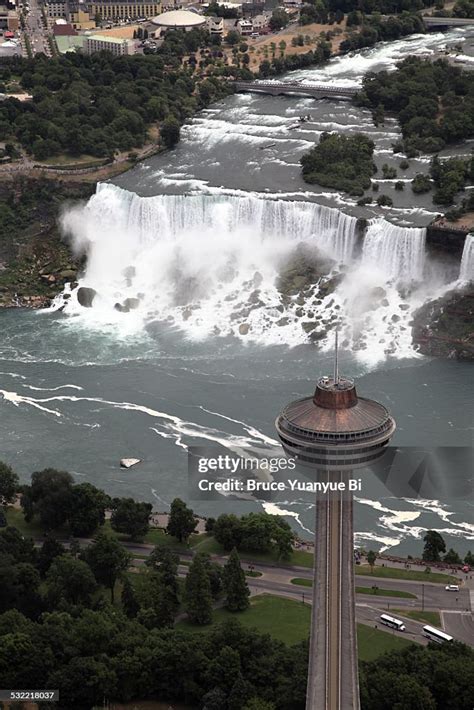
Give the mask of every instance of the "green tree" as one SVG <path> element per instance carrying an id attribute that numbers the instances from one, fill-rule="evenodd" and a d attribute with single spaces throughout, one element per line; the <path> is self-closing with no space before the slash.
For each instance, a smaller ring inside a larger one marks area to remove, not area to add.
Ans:
<path id="1" fill-rule="evenodd" d="M 152 510 L 152 505 L 144 502 L 137 502 L 131 498 L 120 498 L 113 501 L 114 507 L 111 518 L 111 526 L 115 531 L 126 534 L 134 541 L 141 540 L 147 533 L 149 529 L 149 520 Z"/>
<path id="2" fill-rule="evenodd" d="M 125 575 L 121 596 L 121 600 L 123 609 L 128 618 L 135 618 L 140 610 L 140 605 L 138 601 L 132 584 L 129 578 Z"/>
<path id="3" fill-rule="evenodd" d="M 253 697 L 246 703 L 242 710 L 275 710 L 276 706 L 272 703 L 261 699 L 257 697 Z"/>
<path id="4" fill-rule="evenodd" d="M 17 474 L 13 471 L 11 467 L 0 461 L 0 506 L 4 506 L 13 503 L 15 500 L 19 482 Z"/>
<path id="5" fill-rule="evenodd" d="M 194 532 L 196 525 L 196 521 L 193 510 L 187 507 L 187 506 L 180 498 L 176 498 L 171 502 L 170 513 L 167 528 L 167 533 L 178 539 L 179 542 L 187 542 L 190 536 Z"/>
<path id="6" fill-rule="evenodd" d="M 42 577 L 44 577 L 49 569 L 54 559 L 65 554 L 66 554 L 66 549 L 61 543 L 51 536 L 47 536 L 42 545 L 39 554 L 38 552 L 37 567 Z"/>
<path id="7" fill-rule="evenodd" d="M 109 497 L 102 491 L 91 484 L 86 482 L 74 486 L 72 490 L 71 505 L 71 511 L 69 517 L 69 521 L 71 532 L 75 536 L 81 537 L 90 535 L 95 532 L 98 527 L 104 524 L 105 520 L 105 510 L 110 501 Z"/>
<path id="8" fill-rule="evenodd" d="M 248 608 L 250 604 L 249 600 L 250 592 L 246 580 L 244 572 L 241 567 L 239 555 L 234 547 L 224 568 L 223 577 L 223 587 L 226 600 L 225 604 L 227 609 L 234 612 L 239 611 L 243 611 Z"/>
<path id="9" fill-rule="evenodd" d="M 242 538 L 242 527 L 241 522 L 237 516 L 233 514 L 223 514 L 219 516 L 214 525 L 213 534 L 217 542 L 223 546 L 226 551 L 231 551 L 234 547 L 239 548 Z"/>
<path id="10" fill-rule="evenodd" d="M 240 40 L 240 35 L 237 31 L 233 30 L 230 30 L 227 34 L 225 39 L 227 43 L 228 44 L 232 46 L 237 44 Z"/>
<path id="11" fill-rule="evenodd" d="M 468 551 L 464 559 L 464 563 L 470 566 L 474 566 L 474 554 L 470 551 Z"/>
<path id="12" fill-rule="evenodd" d="M 277 31 L 287 26 L 289 21 L 289 17 L 286 11 L 282 8 L 276 8 L 273 12 L 271 17 L 269 21 L 269 26 L 273 31 Z"/>
<path id="13" fill-rule="evenodd" d="M 15 562 L 30 562 L 34 563 L 36 560 L 36 552 L 32 538 L 25 538 L 17 528 L 8 526 L 0 531 L 0 554 L 12 557 Z"/>
<path id="14" fill-rule="evenodd" d="M 25 518 L 28 522 L 37 516 L 46 530 L 54 530 L 65 524 L 71 512 L 72 502 L 72 487 L 73 479 L 69 473 L 49 468 L 42 471 L 32 473 L 31 486 L 25 486 L 21 500 L 21 504 L 24 510 Z"/>
<path id="15" fill-rule="evenodd" d="M 428 530 L 423 538 L 424 542 L 424 547 L 422 557 L 423 561 L 436 562 L 440 562 L 440 554 L 446 552 L 446 546 L 443 537 L 436 531 L 432 530 Z"/>
<path id="16" fill-rule="evenodd" d="M 180 137 L 180 127 L 179 123 L 176 118 L 172 116 L 167 116 L 160 125 L 160 136 L 162 141 L 166 148 L 170 149 L 174 147 L 179 141 Z"/>
<path id="17" fill-rule="evenodd" d="M 204 625 L 211 623 L 213 606 L 210 580 L 202 559 L 199 555 L 193 559 L 186 577 L 184 595 L 184 606 L 190 621 L 195 624 Z"/>
<path id="18" fill-rule="evenodd" d="M 367 555 L 367 561 L 371 569 L 371 573 L 373 573 L 374 568 L 377 557 L 377 553 L 370 549 Z"/>
<path id="19" fill-rule="evenodd" d="M 449 564 L 462 564 L 462 561 L 458 553 L 452 548 L 450 548 L 443 558 L 443 561 Z"/>
<path id="20" fill-rule="evenodd" d="M 129 565 L 131 556 L 115 538 L 103 532 L 99 532 L 96 536 L 93 543 L 84 551 L 83 557 L 91 569 L 97 582 L 104 585 L 110 590 L 112 603 L 114 602 L 114 589 L 116 581 L 120 578 L 127 569 Z"/>
<path id="21" fill-rule="evenodd" d="M 67 698 L 68 706 L 72 710 L 85 710 L 103 704 L 103 699 L 113 697 L 117 681 L 116 673 L 111 669 L 107 658 L 103 656 L 99 659 L 90 656 L 73 658 L 65 665 L 55 670 L 49 677 L 49 681 L 55 688 L 59 688 L 60 696 Z"/>
<path id="22" fill-rule="evenodd" d="M 88 605 L 96 588 L 95 580 L 90 568 L 84 561 L 75 559 L 67 555 L 61 555 L 53 560 L 46 575 L 46 579 L 47 595 L 50 603 L 53 607 L 57 606 L 60 600 L 62 599 L 73 604 L 83 604 Z"/>

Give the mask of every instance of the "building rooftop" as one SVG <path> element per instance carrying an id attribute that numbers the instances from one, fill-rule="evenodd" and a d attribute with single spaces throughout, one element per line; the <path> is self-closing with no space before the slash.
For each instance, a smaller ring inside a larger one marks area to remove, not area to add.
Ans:
<path id="1" fill-rule="evenodd" d="M 165 27 L 173 28 L 174 27 L 196 27 L 206 23 L 206 18 L 194 12 L 183 10 L 173 10 L 157 16 L 152 19 L 153 24 Z"/>

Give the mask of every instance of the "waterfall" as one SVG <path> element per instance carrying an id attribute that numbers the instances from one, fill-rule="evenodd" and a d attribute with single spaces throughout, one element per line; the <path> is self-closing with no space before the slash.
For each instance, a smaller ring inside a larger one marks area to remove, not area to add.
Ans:
<path id="1" fill-rule="evenodd" d="M 425 244 L 426 228 L 408 228 L 397 226 L 383 219 L 377 219 L 370 222 L 365 238 L 362 253 L 362 262 L 365 264 L 381 271 L 390 279 L 394 279 L 405 282 L 418 281 L 422 278 L 425 258 Z"/>
<path id="2" fill-rule="evenodd" d="M 474 234 L 468 234 L 465 239 L 460 268 L 459 279 L 461 281 L 466 282 L 474 280 Z"/>
<path id="3" fill-rule="evenodd" d="M 346 263 L 351 260 L 356 242 L 356 229 L 357 219 L 338 210 L 314 203 L 265 199 L 250 195 L 245 197 L 200 195 L 161 195 L 145 198 L 112 185 L 103 183 L 98 185 L 97 194 L 91 199 L 88 208 L 100 222 L 120 222 L 132 231 L 141 244 L 165 240 L 178 240 L 183 235 L 196 230 L 212 231 L 216 238 L 249 230 L 254 234 L 254 238 L 260 241 L 283 238 L 293 241 L 312 241 L 334 259 Z"/>
<path id="4" fill-rule="evenodd" d="M 381 219 L 370 222 L 360 257 L 354 255 L 358 239 L 357 218 L 313 202 L 280 200 L 253 195 L 237 196 L 195 194 L 143 197 L 110 184 L 99 184 L 96 193 L 85 206 L 71 208 L 62 216 L 62 226 L 76 250 L 87 254 L 87 266 L 76 290 L 67 287 L 63 298 L 54 305 L 89 327 L 112 327 L 114 332 L 128 333 L 146 328 L 152 321 L 184 331 L 188 337 L 231 336 L 255 340 L 261 343 L 297 345 L 312 340 L 323 348 L 332 348 L 332 328 L 338 322 L 342 343 L 376 361 L 390 355 L 408 356 L 412 354 L 410 322 L 414 308 L 420 304 L 414 283 L 409 293 L 401 287 L 405 282 L 420 280 L 423 269 L 425 229 L 400 228 Z M 93 289 L 92 308 L 81 307 L 83 288 Z M 300 254 L 295 249 L 303 242 L 307 248 Z"/>

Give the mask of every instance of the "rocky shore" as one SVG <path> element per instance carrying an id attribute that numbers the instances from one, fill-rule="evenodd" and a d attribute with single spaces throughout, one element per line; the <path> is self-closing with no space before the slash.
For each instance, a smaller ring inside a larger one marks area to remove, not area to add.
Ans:
<path id="1" fill-rule="evenodd" d="M 75 182 L 71 183 L 45 178 L 38 179 L 17 177 L 9 181 L 0 183 L 0 307 L 22 307 L 41 308 L 49 305 L 54 297 L 62 291 L 65 283 L 75 281 L 82 264 L 74 258 L 66 244 L 62 241 L 58 225 L 58 218 L 63 207 L 69 202 L 86 199 L 94 192 L 95 185 Z"/>
<path id="2" fill-rule="evenodd" d="M 415 313 L 412 332 L 415 345 L 419 352 L 425 355 L 462 360 L 474 360 L 474 285 L 470 284 L 461 290 L 451 291 L 439 299 L 426 303 Z"/>

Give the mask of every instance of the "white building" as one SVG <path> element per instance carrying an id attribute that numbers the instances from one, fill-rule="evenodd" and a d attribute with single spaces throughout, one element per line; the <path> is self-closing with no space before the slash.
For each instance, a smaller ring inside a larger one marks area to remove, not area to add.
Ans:
<path id="1" fill-rule="evenodd" d="M 240 19 L 237 24 L 237 28 L 239 32 L 242 36 L 248 36 L 252 34 L 253 30 L 253 24 L 250 20 Z"/>
<path id="2" fill-rule="evenodd" d="M 224 22 L 223 18 L 215 16 L 211 16 L 207 18 L 207 27 L 210 33 L 211 34 L 218 35 L 222 36 L 224 31 Z"/>
<path id="3" fill-rule="evenodd" d="M 102 51 L 107 51 L 117 56 L 136 54 L 136 43 L 131 40 L 98 34 L 86 36 L 84 43 L 83 51 L 87 54 L 91 54 Z"/>

